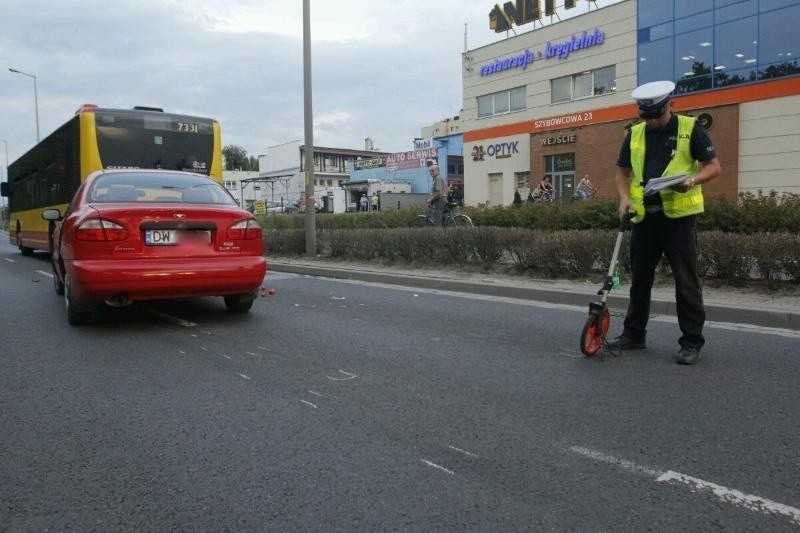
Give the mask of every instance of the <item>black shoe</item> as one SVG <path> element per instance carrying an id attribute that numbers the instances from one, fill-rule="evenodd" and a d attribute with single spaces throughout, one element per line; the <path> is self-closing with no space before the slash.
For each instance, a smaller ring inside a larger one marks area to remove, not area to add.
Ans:
<path id="1" fill-rule="evenodd" d="M 609 342 L 609 346 L 614 349 L 625 350 L 646 349 L 646 345 L 645 341 L 636 341 L 624 335 L 620 335 L 613 340 Z"/>
<path id="2" fill-rule="evenodd" d="M 690 347 L 682 347 L 677 354 L 676 361 L 678 364 L 691 365 L 698 363 L 700 359 L 700 353 L 699 349 Z"/>

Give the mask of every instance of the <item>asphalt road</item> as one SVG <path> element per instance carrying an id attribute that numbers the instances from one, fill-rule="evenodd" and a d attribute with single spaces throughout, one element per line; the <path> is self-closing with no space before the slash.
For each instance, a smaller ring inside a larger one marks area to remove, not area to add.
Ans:
<path id="1" fill-rule="evenodd" d="M 92 326 L 68 327 L 61 299 L 54 293 L 45 256 L 23 257 L 6 243 L 0 244 L 0 303 L 4 317 L 0 364 L 0 531 L 221 531 L 800 531 L 800 443 L 797 388 L 800 381 L 799 333 L 786 330 L 765 332 L 739 324 L 708 328 L 703 362 L 693 368 L 673 364 L 677 326 L 671 318 L 651 322 L 648 350 L 600 360 L 582 358 L 577 345 L 585 308 L 276 273 L 266 279 L 277 295 L 258 300 L 249 315 L 228 315 L 220 298 L 144 305 L 104 312 Z"/>

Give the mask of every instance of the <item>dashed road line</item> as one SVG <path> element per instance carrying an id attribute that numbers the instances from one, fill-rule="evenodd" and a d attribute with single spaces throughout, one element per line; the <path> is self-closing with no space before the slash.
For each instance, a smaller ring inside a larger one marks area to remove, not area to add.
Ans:
<path id="1" fill-rule="evenodd" d="M 421 459 L 422 462 L 427 465 L 442 471 L 450 475 L 454 475 L 454 472 L 440 465 L 434 463 L 425 459 Z"/>
<path id="2" fill-rule="evenodd" d="M 312 407 L 312 408 L 316 409 L 319 407 L 313 403 L 300 399 L 302 400 L 298 400 L 302 403 Z"/>
<path id="3" fill-rule="evenodd" d="M 479 458 L 479 456 L 473 453 L 456 447 L 449 444 L 448 448 L 473 458 Z"/>
<path id="4" fill-rule="evenodd" d="M 237 375 L 246 380 L 252 380 L 252 378 L 246 375 L 241 373 L 237 373 Z"/>

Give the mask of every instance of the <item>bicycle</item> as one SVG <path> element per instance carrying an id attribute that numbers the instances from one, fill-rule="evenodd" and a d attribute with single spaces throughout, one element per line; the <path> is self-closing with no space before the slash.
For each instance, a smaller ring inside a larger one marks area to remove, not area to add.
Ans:
<path id="1" fill-rule="evenodd" d="M 443 227 L 473 227 L 474 225 L 471 219 L 468 215 L 456 211 L 455 208 L 460 204 L 448 202 L 444 208 Z M 419 214 L 416 218 L 419 226 L 438 226 L 433 217 L 433 208 L 429 206 L 426 214 Z"/>

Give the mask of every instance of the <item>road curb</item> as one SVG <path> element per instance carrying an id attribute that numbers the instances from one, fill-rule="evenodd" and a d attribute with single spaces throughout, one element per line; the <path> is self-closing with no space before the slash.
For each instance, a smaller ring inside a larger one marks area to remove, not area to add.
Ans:
<path id="1" fill-rule="evenodd" d="M 295 264 L 270 261 L 269 266 L 270 271 L 300 274 L 318 277 L 353 280 L 432 289 L 462 292 L 485 295 L 516 298 L 550 303 L 587 307 L 590 301 L 598 297 L 593 291 L 578 289 L 572 291 L 525 287 L 487 281 L 476 282 L 442 277 L 436 277 L 364 270 L 319 265 Z M 758 326 L 800 330 L 800 310 L 796 312 L 780 310 L 776 311 L 706 303 L 706 321 L 749 324 Z M 675 301 L 653 299 L 651 303 L 651 313 L 676 317 Z M 628 297 L 610 295 L 608 299 L 609 308 L 622 311 L 627 309 Z"/>

